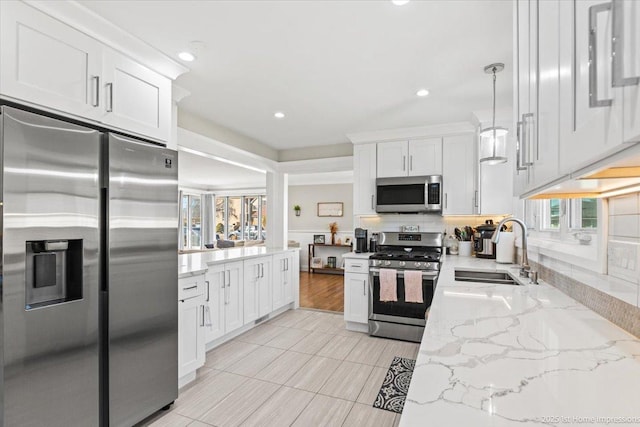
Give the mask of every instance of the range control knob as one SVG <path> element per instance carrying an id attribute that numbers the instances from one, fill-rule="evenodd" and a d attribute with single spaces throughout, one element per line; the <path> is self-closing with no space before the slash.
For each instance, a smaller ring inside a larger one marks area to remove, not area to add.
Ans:
<path id="1" fill-rule="evenodd" d="M 425 267 L 428 269 L 432 269 L 433 268 L 433 264 L 431 263 L 425 263 Z"/>
<path id="2" fill-rule="evenodd" d="M 399 267 L 400 266 L 402 267 L 406 265 L 406 262 L 404 261 L 400 261 L 399 263 Z"/>
<path id="3" fill-rule="evenodd" d="M 385 265 L 387 266 L 391 265 L 391 261 L 385 261 Z"/>
<path id="4" fill-rule="evenodd" d="M 422 265 L 422 263 L 420 262 L 415 262 L 414 265 L 416 268 L 420 268 Z"/>

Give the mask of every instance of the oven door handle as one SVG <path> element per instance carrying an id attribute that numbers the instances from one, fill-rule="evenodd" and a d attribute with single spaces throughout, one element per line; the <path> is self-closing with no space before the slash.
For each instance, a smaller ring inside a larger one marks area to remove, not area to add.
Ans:
<path id="1" fill-rule="evenodd" d="M 439 271 L 427 270 L 429 271 L 422 271 L 422 276 L 425 277 L 437 277 L 439 273 Z M 379 268 L 371 267 L 369 270 L 373 276 L 379 276 L 380 269 Z M 404 275 L 404 271 L 402 270 L 397 270 L 397 273 L 396 273 L 398 277 L 403 277 Z"/>

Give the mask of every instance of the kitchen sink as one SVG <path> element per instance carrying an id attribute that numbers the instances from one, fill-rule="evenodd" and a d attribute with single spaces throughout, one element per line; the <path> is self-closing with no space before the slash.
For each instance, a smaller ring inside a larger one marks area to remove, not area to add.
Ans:
<path id="1" fill-rule="evenodd" d="M 455 274 L 454 277 L 456 281 L 466 281 L 499 284 L 519 285 L 519 283 L 513 279 L 510 274 L 502 272 L 480 271 L 459 270 L 455 270 Z"/>

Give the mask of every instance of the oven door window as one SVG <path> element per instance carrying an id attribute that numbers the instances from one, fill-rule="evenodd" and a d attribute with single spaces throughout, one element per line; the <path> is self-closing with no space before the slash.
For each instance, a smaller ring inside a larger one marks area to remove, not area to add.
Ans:
<path id="1" fill-rule="evenodd" d="M 421 184 L 388 185 L 379 185 L 377 188 L 377 205 L 425 205 L 425 183 Z"/>
<path id="2" fill-rule="evenodd" d="M 411 303 L 405 302 L 404 280 L 402 276 L 397 276 L 397 292 L 398 302 L 380 302 L 380 280 L 379 275 L 375 274 L 372 278 L 373 279 L 372 312 L 376 314 L 418 319 L 425 319 L 425 314 L 427 309 L 431 304 L 433 298 L 434 282 L 433 278 L 423 278 L 422 284 L 423 292 L 423 303 Z"/>

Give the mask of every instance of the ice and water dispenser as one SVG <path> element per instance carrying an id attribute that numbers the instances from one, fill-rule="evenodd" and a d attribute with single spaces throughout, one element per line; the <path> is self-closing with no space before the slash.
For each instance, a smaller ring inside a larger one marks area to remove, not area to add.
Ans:
<path id="1" fill-rule="evenodd" d="M 83 247 L 82 239 L 73 240 L 54 240 L 26 241 L 26 257 L 25 306 L 27 310 L 75 300 L 82 299 L 83 279 Z"/>

